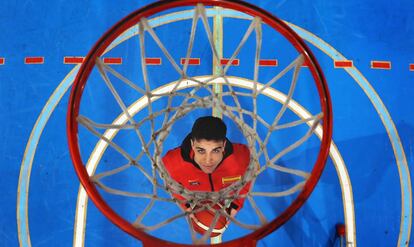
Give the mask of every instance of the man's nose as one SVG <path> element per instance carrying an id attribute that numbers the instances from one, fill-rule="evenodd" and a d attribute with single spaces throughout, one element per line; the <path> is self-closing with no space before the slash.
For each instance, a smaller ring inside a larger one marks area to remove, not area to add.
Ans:
<path id="1" fill-rule="evenodd" d="M 212 162 L 213 160 L 212 155 L 211 154 L 207 154 L 206 157 L 206 163 L 208 163 L 208 164 Z"/>

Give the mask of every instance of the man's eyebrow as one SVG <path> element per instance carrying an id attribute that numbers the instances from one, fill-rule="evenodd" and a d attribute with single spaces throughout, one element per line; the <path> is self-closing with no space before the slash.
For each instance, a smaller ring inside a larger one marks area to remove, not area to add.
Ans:
<path id="1" fill-rule="evenodd" d="M 200 147 L 196 146 L 195 148 L 199 150 L 205 150 L 205 148 Z M 222 146 L 219 146 L 214 148 L 211 150 L 215 150 L 223 148 Z"/>

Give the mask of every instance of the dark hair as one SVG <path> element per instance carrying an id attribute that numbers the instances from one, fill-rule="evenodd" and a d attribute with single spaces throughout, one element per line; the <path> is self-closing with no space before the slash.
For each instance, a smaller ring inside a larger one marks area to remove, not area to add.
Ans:
<path id="1" fill-rule="evenodd" d="M 202 139 L 219 141 L 227 139 L 226 138 L 226 134 L 227 128 L 224 122 L 220 118 L 211 116 L 205 116 L 197 119 L 193 125 L 191 133 L 191 139 L 196 140 L 200 140 Z"/>

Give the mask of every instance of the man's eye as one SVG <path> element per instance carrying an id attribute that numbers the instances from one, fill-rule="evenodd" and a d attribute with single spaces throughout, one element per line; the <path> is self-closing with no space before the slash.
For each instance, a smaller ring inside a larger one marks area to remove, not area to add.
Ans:
<path id="1" fill-rule="evenodd" d="M 222 150 L 218 149 L 213 150 L 214 153 L 218 153 Z"/>
<path id="2" fill-rule="evenodd" d="M 206 152 L 203 150 L 198 150 L 198 153 L 203 154 Z"/>

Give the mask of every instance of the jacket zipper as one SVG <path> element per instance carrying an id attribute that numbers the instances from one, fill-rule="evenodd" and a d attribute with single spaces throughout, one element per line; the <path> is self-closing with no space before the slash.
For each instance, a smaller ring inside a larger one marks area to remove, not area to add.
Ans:
<path id="1" fill-rule="evenodd" d="M 214 192 L 215 190 L 214 189 L 214 185 L 212 179 L 212 174 L 208 174 L 210 184 L 211 190 L 212 191 Z"/>

